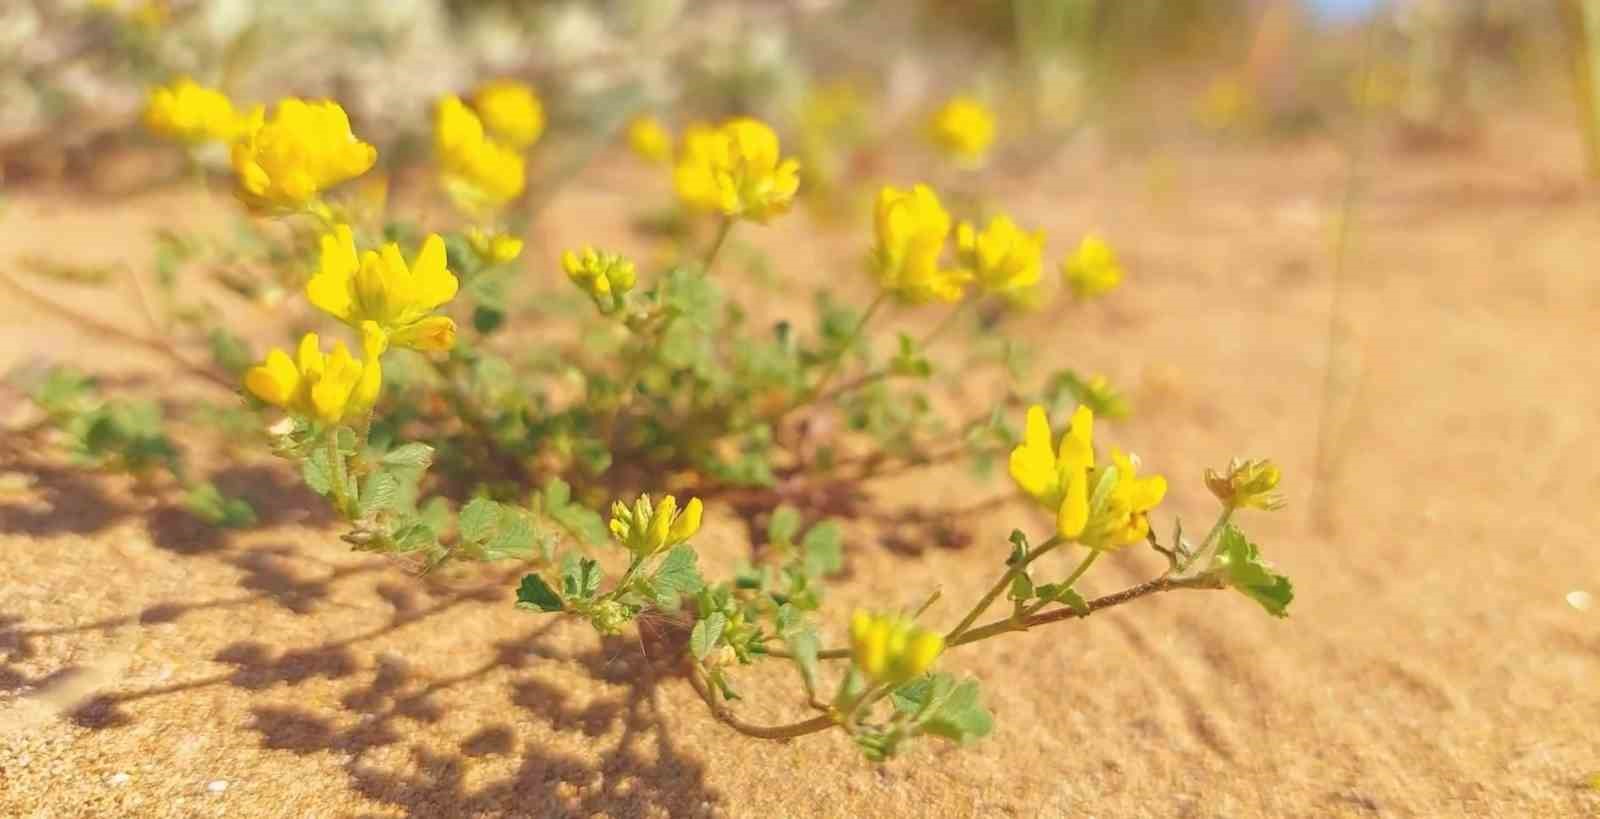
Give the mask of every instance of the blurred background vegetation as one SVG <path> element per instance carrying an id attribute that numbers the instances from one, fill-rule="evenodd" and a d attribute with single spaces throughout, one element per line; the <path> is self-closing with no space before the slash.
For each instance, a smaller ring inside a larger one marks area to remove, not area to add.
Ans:
<path id="1" fill-rule="evenodd" d="M 1366 109 L 1398 137 L 1422 148 L 1470 145 L 1477 127 L 1505 100 L 1542 101 L 1594 134 L 1597 62 L 1587 46 L 1600 21 L 1600 4 L 1588 0 L 884 0 L 519 2 L 515 0 L 8 0 L 0 10 L 0 168 L 6 183 L 71 176 L 105 189 L 126 181 L 106 166 L 147 139 L 131 128 L 148 87 L 183 74 L 220 87 L 236 99 L 265 102 L 286 94 L 337 97 L 390 162 L 405 163 L 424 142 L 431 102 L 492 75 L 533 81 L 551 109 L 555 133 L 583 141 L 622 127 L 620 112 L 659 111 L 678 119 L 748 111 L 779 123 L 790 132 L 843 127 L 887 134 L 954 92 L 977 94 L 998 110 L 1004 132 L 1016 136 L 998 158 L 1021 166 L 1093 128 L 1115 145 L 1137 148 L 1155 139 L 1288 139 Z"/>

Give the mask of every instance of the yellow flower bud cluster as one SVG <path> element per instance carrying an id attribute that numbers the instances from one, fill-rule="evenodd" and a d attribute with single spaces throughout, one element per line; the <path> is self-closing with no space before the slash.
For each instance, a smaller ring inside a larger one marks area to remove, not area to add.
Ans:
<path id="1" fill-rule="evenodd" d="M 850 625 L 851 651 L 855 667 L 873 683 L 892 686 L 906 682 L 928 672 L 944 648 L 944 637 L 940 633 L 919 627 L 909 619 L 898 615 L 856 611 L 852 617 Z"/>

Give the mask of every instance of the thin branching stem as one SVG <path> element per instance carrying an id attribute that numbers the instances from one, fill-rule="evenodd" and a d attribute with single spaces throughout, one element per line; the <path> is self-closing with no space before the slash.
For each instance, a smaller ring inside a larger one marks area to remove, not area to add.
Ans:
<path id="1" fill-rule="evenodd" d="M 740 719 L 722 702 L 717 699 L 706 678 L 705 673 L 698 663 L 691 663 L 688 676 L 692 686 L 717 719 L 740 733 L 756 738 L 774 740 L 786 740 L 834 728 L 839 724 L 832 713 L 817 716 L 810 719 L 784 725 L 770 726 L 757 725 Z"/>

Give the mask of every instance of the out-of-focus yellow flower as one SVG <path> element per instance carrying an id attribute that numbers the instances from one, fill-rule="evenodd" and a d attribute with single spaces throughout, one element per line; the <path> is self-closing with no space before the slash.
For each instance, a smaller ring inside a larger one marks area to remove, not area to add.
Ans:
<path id="1" fill-rule="evenodd" d="M 166 24 L 171 16 L 171 10 L 166 0 L 146 0 L 131 5 L 123 0 L 91 0 L 89 6 L 121 18 L 137 26 L 148 29 L 156 29 Z"/>
<path id="2" fill-rule="evenodd" d="M 1010 298 L 1021 298 L 1025 291 L 1033 289 L 1040 279 L 1044 235 L 1041 231 L 1025 232 L 1004 214 L 992 218 L 986 228 L 980 232 L 970 223 L 964 222 L 957 227 L 957 250 L 960 263 L 972 272 L 977 283 L 987 291 Z"/>
<path id="3" fill-rule="evenodd" d="M 935 144 L 948 154 L 967 164 L 982 163 L 995 138 L 995 125 L 994 116 L 988 108 L 974 98 L 959 96 L 948 101 L 935 112 L 929 124 L 930 133 Z"/>
<path id="4" fill-rule="evenodd" d="M 1224 472 L 1220 473 L 1211 469 L 1206 469 L 1204 479 L 1208 488 L 1223 504 L 1232 508 L 1254 508 L 1270 511 L 1282 508 L 1285 502 L 1282 494 L 1276 491 L 1281 475 L 1279 467 L 1270 460 L 1262 460 L 1233 458 Z"/>
<path id="5" fill-rule="evenodd" d="M 1225 130 L 1246 124 L 1256 114 L 1256 103 L 1251 87 L 1244 81 L 1234 76 L 1225 76 L 1216 79 L 1209 84 L 1197 104 L 1195 117 L 1206 127 L 1215 130 Z"/>
<path id="6" fill-rule="evenodd" d="M 452 299 L 458 290 L 458 280 L 447 268 L 445 245 L 438 235 L 429 234 L 409 267 L 396 243 L 386 243 L 378 251 L 368 250 L 358 256 L 351 229 L 343 224 L 321 238 L 321 262 L 319 271 L 305 286 L 310 303 L 358 330 L 372 323 L 389 343 L 424 351 L 449 350 L 454 344 L 456 329 L 452 319 L 431 312 Z"/>
<path id="7" fill-rule="evenodd" d="M 629 124 L 627 130 L 627 140 L 630 148 L 638 156 L 648 162 L 659 164 L 670 164 L 673 157 L 673 138 L 670 132 L 657 117 L 645 115 L 634 118 Z"/>
<path id="8" fill-rule="evenodd" d="M 524 245 L 522 238 L 503 233 L 489 233 L 477 227 L 469 227 L 465 233 L 466 239 L 480 259 L 489 264 L 504 264 L 513 261 L 519 257 Z"/>
<path id="9" fill-rule="evenodd" d="M 942 268 L 940 262 L 946 240 L 951 228 L 951 220 L 932 188 L 918 184 L 908 191 L 886 186 L 879 191 L 875 211 L 876 244 L 870 258 L 870 266 L 879 286 L 907 304 L 920 304 L 934 301 L 959 302 L 971 273 L 958 269 Z"/>
<path id="10" fill-rule="evenodd" d="M 922 628 L 905 617 L 857 610 L 852 617 L 850 627 L 852 657 L 855 667 L 875 684 L 898 685 L 922 675 L 930 669 L 944 649 L 944 637 L 938 632 Z"/>
<path id="11" fill-rule="evenodd" d="M 541 101 L 530 86 L 511 80 L 498 80 L 483 84 L 473 94 L 473 105 L 487 130 L 498 139 L 520 150 L 525 150 L 537 142 L 545 127 L 545 116 Z"/>
<path id="12" fill-rule="evenodd" d="M 317 333 L 308 333 L 302 338 L 294 359 L 281 349 L 273 349 L 262 363 L 250 369 L 245 376 L 245 387 L 258 398 L 298 416 L 333 424 L 368 411 L 375 403 L 381 388 L 381 369 L 378 361 L 382 340 L 364 332 L 365 361 L 354 358 L 343 342 L 337 342 L 331 354 L 322 353 Z"/>
<path id="13" fill-rule="evenodd" d="M 699 498 L 691 498 L 680 512 L 674 495 L 666 495 L 659 504 L 652 505 L 648 495 L 641 495 L 632 507 L 620 501 L 614 502 L 609 526 L 612 533 L 619 542 L 639 557 L 647 557 L 687 541 L 698 531 L 702 521 L 703 505 Z"/>
<path id="14" fill-rule="evenodd" d="M 855 83 L 845 80 L 840 80 L 811 88 L 801 103 L 800 120 L 802 128 L 808 136 L 819 138 L 841 131 L 853 130 L 865 116 L 865 104 Z"/>
<path id="15" fill-rule="evenodd" d="M 474 214 L 499 209 L 521 194 L 525 185 L 525 165 L 523 157 L 514 150 L 486 136 L 480 118 L 458 98 L 452 96 L 442 99 L 436 110 L 434 137 L 446 190 L 461 208 Z"/>
<path id="16" fill-rule="evenodd" d="M 795 159 L 781 157 L 778 137 L 766 124 L 750 118 L 736 118 L 714 128 L 706 125 L 691 126 L 686 133 L 674 172 L 674 182 L 680 199 L 691 208 L 764 223 L 788 210 L 799 187 L 799 165 Z"/>
<path id="17" fill-rule="evenodd" d="M 241 118 L 226 95 L 217 90 L 200 85 L 187 77 L 181 77 L 168 85 L 150 89 L 142 120 L 149 130 L 164 137 L 190 143 L 211 141 L 230 142 L 251 122 L 249 118 Z"/>
<path id="18" fill-rule="evenodd" d="M 562 266 L 572 282 L 589 294 L 601 312 L 609 314 L 623 307 L 623 296 L 632 289 L 636 281 L 636 271 L 634 263 L 619 254 L 598 250 L 592 247 L 587 247 L 578 252 L 567 250 L 562 257 Z"/>
<path id="19" fill-rule="evenodd" d="M 377 159 L 376 148 L 353 135 L 346 112 L 333 101 L 307 101 L 288 97 L 278 103 L 272 117 L 263 121 L 264 112 L 258 109 L 242 129 L 242 135 L 233 145 L 231 159 L 239 182 L 241 198 L 256 208 L 299 209 L 309 205 L 322 191 L 367 172 Z"/>
<path id="20" fill-rule="evenodd" d="M 1101 296 L 1117 288 L 1124 278 L 1124 271 L 1114 251 L 1099 235 L 1092 233 L 1084 237 L 1077 249 L 1063 261 L 1061 268 L 1064 282 L 1077 298 L 1086 300 Z"/>

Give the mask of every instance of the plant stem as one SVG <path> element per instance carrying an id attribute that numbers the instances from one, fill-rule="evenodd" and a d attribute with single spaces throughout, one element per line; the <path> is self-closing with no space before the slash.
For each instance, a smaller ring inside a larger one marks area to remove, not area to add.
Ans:
<path id="1" fill-rule="evenodd" d="M 725 704 L 717 700 L 705 678 L 705 672 L 698 663 L 694 663 L 689 670 L 689 678 L 692 686 L 717 719 L 740 733 L 756 738 L 776 740 L 785 740 L 834 728 L 839 724 L 832 712 L 799 722 L 775 726 L 763 726 L 745 722 L 732 713 Z"/>
<path id="2" fill-rule="evenodd" d="M 1031 562 L 1061 544 L 1064 540 L 1059 536 L 1053 536 L 1009 568 L 1001 577 L 958 624 L 945 635 L 946 645 L 954 644 L 966 631 L 1010 585 L 1015 578 L 1022 573 Z"/>
<path id="3" fill-rule="evenodd" d="M 1192 566 L 1206 556 L 1213 543 L 1230 521 L 1234 510 L 1233 506 L 1225 506 L 1215 523 L 1202 542 L 1186 560 L 1180 564 L 1174 573 L 1180 576 L 1185 575 Z"/>
<path id="4" fill-rule="evenodd" d="M 887 301 L 887 292 L 880 292 L 869 305 L 845 342 L 831 359 L 815 384 L 795 403 L 782 410 L 770 419 L 774 423 L 790 413 L 814 403 L 824 395 L 823 389 L 836 374 L 843 364 L 845 358 L 861 338 L 868 323 Z"/>
<path id="5" fill-rule="evenodd" d="M 819 402 L 830 401 L 859 388 L 891 376 L 893 372 L 885 368 L 867 373 L 844 383 L 829 391 L 818 395 L 810 400 Z M 924 351 L 936 340 L 957 323 L 957 318 L 974 302 L 969 300 L 963 302 L 956 307 L 929 332 L 916 342 L 916 350 Z"/>
<path id="6" fill-rule="evenodd" d="M 702 262 L 702 269 L 709 276 L 714 263 L 726 241 L 735 221 L 732 217 L 725 217 L 720 222 L 713 241 L 705 255 Z"/>
<path id="7" fill-rule="evenodd" d="M 330 482 L 336 507 L 341 516 L 348 519 L 352 516 L 347 491 L 347 478 L 346 467 L 343 455 L 338 444 L 338 426 L 328 430 L 326 441 L 326 450 L 329 458 Z"/>
<path id="8" fill-rule="evenodd" d="M 1202 574 L 1189 577 L 1178 577 L 1168 574 L 1121 591 L 1090 600 L 1084 609 L 1061 608 L 1020 618 L 1006 617 L 984 625 L 968 629 L 958 636 L 946 640 L 946 650 L 1014 631 L 1025 631 L 1035 627 L 1059 621 L 1086 617 L 1094 612 L 1120 605 L 1155 593 L 1184 589 L 1221 589 L 1227 586 L 1222 579 L 1212 574 Z M 851 657 L 848 647 L 820 650 L 817 655 L 819 660 L 835 660 Z M 784 649 L 768 649 L 768 655 L 787 658 L 792 656 Z"/>
<path id="9" fill-rule="evenodd" d="M 1087 607 L 1082 611 L 1069 608 L 1063 608 L 1032 615 L 1019 620 L 1008 617 L 967 631 L 954 640 L 947 641 L 946 649 L 979 641 L 1011 631 L 1025 631 L 1031 628 L 1059 621 L 1086 617 L 1093 612 L 1123 604 L 1154 593 L 1182 589 L 1220 589 L 1226 587 L 1221 578 L 1207 574 L 1186 578 L 1160 577 L 1119 592 L 1089 601 Z"/>

